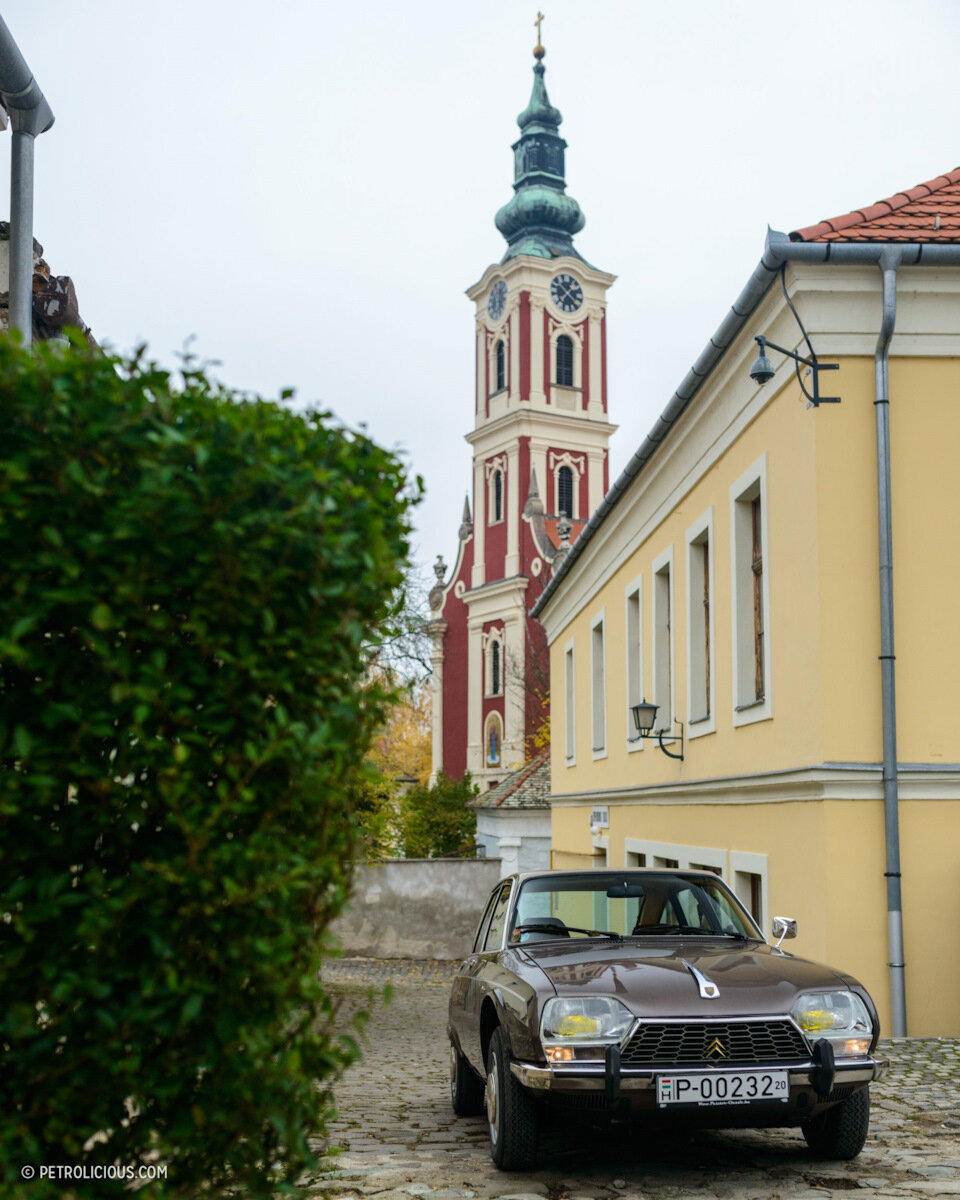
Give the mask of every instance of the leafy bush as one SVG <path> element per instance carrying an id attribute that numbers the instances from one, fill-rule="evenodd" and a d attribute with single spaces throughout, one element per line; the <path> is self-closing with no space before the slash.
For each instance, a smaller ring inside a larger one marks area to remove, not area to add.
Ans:
<path id="1" fill-rule="evenodd" d="M 371 763 L 367 762 L 363 777 L 357 781 L 351 804 L 355 824 L 356 842 L 356 855 L 361 861 L 370 862 L 381 861 L 395 857 L 397 849 L 400 803 L 397 783 L 379 773 Z"/>
<path id="2" fill-rule="evenodd" d="M 180 386 L 141 355 L 126 364 L 79 348 L 23 350 L 0 338 L 0 758 L 0 1165 L 15 1195 L 21 1164 L 136 1165 L 148 1154 L 167 1168 L 166 1196 L 236 1185 L 246 1198 L 270 1194 L 270 1179 L 293 1180 L 313 1159 L 307 1139 L 322 1132 L 331 1082 L 356 1049 L 330 1031 L 331 1006 L 318 980 L 322 931 L 347 896 L 353 836 L 348 801 L 373 732 L 383 721 L 385 690 L 366 684 L 364 651 L 402 576 L 412 492 L 395 457 L 321 413 L 301 414 L 225 391 L 188 363 Z M 123 1193 L 120 1182 L 100 1179 L 30 1186 L 29 1196 L 59 1196 L 68 1188 L 100 1198 Z"/>
<path id="3" fill-rule="evenodd" d="M 440 770 L 433 786 L 422 784 L 410 788 L 402 798 L 401 821 L 405 856 L 409 858 L 437 857 L 458 852 L 474 845 L 476 836 L 476 812 L 465 806 L 478 792 L 467 771 L 459 780 L 450 779 Z"/>

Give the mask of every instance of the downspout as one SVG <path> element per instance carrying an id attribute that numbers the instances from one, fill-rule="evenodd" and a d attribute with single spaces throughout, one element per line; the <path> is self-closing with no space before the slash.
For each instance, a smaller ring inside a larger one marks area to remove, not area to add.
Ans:
<path id="1" fill-rule="evenodd" d="M 53 126 L 54 117 L 49 105 L 31 73 L 5 22 L 0 16 L 0 99 L 10 116 L 12 131 L 11 172 L 9 313 L 10 328 L 20 330 L 24 345 L 29 345 L 32 337 L 34 144 L 36 136 Z"/>
<path id="2" fill-rule="evenodd" d="M 883 283 L 882 320 L 875 353 L 876 420 L 881 648 L 883 783 L 886 858 L 886 879 L 892 1036 L 906 1037 L 905 971 L 903 933 L 898 803 L 898 767 L 896 726 L 892 522 L 889 409 L 889 348 L 896 321 L 896 294 L 897 272 L 902 256 L 898 250 L 891 248 L 884 251 L 879 260 Z"/>

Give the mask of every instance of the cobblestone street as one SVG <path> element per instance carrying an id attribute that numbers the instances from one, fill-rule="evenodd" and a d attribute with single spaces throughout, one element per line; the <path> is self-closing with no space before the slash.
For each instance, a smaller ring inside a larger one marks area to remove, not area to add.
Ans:
<path id="1" fill-rule="evenodd" d="M 484 1118 L 458 1119 L 450 1109 L 445 1025 L 447 998 L 455 964 L 344 960 L 330 963 L 324 975 L 342 1001 L 344 1015 L 366 1005 L 367 989 L 395 985 L 391 1003 L 376 1000 L 366 1039 L 364 1060 L 351 1070 L 337 1088 L 339 1115 L 329 1129 L 329 1147 L 337 1149 L 307 1194 L 335 1198 L 376 1196 L 380 1200 L 468 1200 L 472 1197 L 546 1197 L 551 1200 L 624 1198 L 730 1200 L 820 1200 L 861 1189 L 874 1197 L 960 1198 L 960 1039 L 913 1039 L 881 1043 L 880 1055 L 891 1063 L 883 1082 L 874 1086 L 871 1134 L 863 1153 L 852 1163 L 819 1163 L 811 1160 L 799 1130 L 741 1131 L 648 1139 L 629 1129 L 592 1130 L 581 1121 L 549 1125 L 537 1171 L 520 1174 L 499 1173 L 490 1162 Z"/>

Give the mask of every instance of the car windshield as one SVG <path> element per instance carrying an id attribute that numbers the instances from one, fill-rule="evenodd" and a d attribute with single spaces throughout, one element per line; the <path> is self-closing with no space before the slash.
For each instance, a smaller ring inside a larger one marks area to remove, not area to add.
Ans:
<path id="1" fill-rule="evenodd" d="M 520 888 L 510 941 L 525 942 L 550 938 L 697 935 L 760 939 L 760 934 L 740 904 L 720 880 L 702 873 L 628 871 L 621 873 L 559 873 L 526 879 Z"/>

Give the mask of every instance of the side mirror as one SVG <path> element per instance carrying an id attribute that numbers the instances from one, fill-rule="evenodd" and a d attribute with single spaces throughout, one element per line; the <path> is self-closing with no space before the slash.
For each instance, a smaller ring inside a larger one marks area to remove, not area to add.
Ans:
<path id="1" fill-rule="evenodd" d="M 774 916 L 772 923 L 772 936 L 778 939 L 776 947 L 778 950 L 784 939 L 791 939 L 797 936 L 798 929 L 796 919 L 780 916 Z"/>

